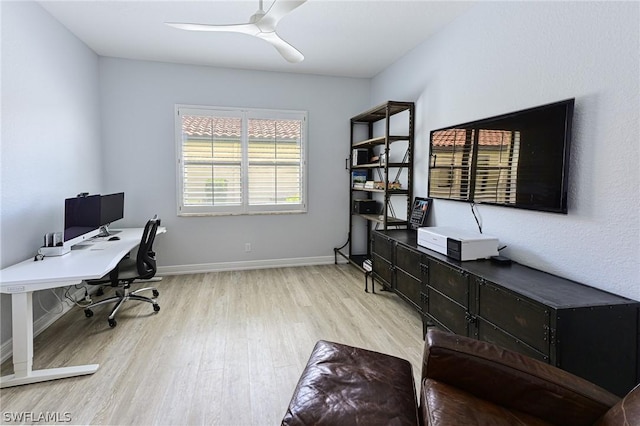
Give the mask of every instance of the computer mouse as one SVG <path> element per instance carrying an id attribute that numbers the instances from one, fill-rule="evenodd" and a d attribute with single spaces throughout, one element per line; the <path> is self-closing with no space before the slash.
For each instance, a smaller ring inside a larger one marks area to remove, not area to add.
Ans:
<path id="1" fill-rule="evenodd" d="M 113 236 L 109 238 L 108 241 L 120 240 L 121 239 L 117 236 Z"/>

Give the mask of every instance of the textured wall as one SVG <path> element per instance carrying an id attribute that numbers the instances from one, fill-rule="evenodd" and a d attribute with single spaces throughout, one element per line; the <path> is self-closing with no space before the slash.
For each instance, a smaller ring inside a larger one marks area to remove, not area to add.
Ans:
<path id="1" fill-rule="evenodd" d="M 417 100 L 416 195 L 427 195 L 429 130 L 569 98 L 576 97 L 569 181 L 569 215 L 535 212 L 482 205 L 478 206 L 485 233 L 497 236 L 508 247 L 502 252 L 521 263 L 635 299 L 640 299 L 640 168 L 639 164 L 640 136 L 640 4 L 636 2 L 488 2 L 479 4 L 375 78 L 372 83 L 373 102 L 389 98 Z M 469 205 L 465 203 L 435 200 L 431 224 L 477 229 Z"/>

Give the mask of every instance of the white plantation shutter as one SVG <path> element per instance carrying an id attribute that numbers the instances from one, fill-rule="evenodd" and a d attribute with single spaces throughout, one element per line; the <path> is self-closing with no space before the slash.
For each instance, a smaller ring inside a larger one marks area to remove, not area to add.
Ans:
<path id="1" fill-rule="evenodd" d="M 248 110 L 176 106 L 176 119 L 179 195 L 178 215 L 236 214 L 290 212 L 306 212 L 305 174 L 306 166 L 306 113 L 294 111 Z"/>

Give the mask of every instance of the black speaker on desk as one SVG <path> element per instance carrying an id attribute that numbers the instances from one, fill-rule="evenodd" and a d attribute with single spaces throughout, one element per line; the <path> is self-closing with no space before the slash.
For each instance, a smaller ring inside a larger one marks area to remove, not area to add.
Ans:
<path id="1" fill-rule="evenodd" d="M 360 214 L 378 214 L 378 205 L 375 200 L 367 199 L 353 199 L 353 212 Z"/>

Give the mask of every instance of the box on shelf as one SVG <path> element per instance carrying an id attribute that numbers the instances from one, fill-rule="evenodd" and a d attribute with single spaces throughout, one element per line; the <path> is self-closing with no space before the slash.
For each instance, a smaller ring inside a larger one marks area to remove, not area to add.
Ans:
<path id="1" fill-rule="evenodd" d="M 379 209 L 376 200 L 368 199 L 353 199 L 353 212 L 360 214 L 377 214 Z"/>

